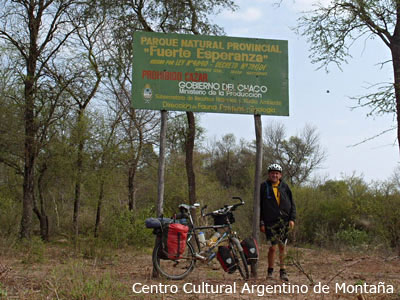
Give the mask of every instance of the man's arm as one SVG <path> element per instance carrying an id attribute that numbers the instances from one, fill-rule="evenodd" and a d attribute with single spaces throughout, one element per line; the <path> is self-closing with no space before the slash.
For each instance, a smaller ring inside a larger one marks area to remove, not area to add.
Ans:
<path id="1" fill-rule="evenodd" d="M 293 199 L 292 193 L 289 187 L 288 190 L 288 194 L 291 204 L 290 218 L 289 220 L 294 221 L 296 220 L 296 207 L 295 203 Z"/>
<path id="2" fill-rule="evenodd" d="M 265 228 L 263 218 L 263 207 L 264 189 L 265 183 L 262 183 L 260 187 L 260 230 L 261 232 L 265 232 Z"/>
<path id="3" fill-rule="evenodd" d="M 294 229 L 296 217 L 296 207 L 295 203 L 293 199 L 292 193 L 289 187 L 288 190 L 288 194 L 291 204 L 291 209 L 289 219 L 289 227 L 290 229 Z"/>

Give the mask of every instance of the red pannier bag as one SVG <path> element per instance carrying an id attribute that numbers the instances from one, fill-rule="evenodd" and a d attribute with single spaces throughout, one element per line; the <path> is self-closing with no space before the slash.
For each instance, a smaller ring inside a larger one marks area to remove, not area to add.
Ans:
<path id="1" fill-rule="evenodd" d="M 188 226 L 176 223 L 168 224 L 163 227 L 162 239 L 164 251 L 169 259 L 177 259 L 181 258 L 185 250 L 186 246 L 187 235 L 189 230 Z"/>

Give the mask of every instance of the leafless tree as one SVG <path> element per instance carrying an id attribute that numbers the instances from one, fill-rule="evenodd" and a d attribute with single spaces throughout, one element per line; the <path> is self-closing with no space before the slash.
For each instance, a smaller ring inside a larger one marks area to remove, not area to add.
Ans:
<path id="1" fill-rule="evenodd" d="M 357 40 L 363 38 L 380 40 L 386 46 L 390 53 L 394 79 L 391 84 L 377 84 L 375 91 L 365 96 L 357 97 L 360 105 L 371 107 L 371 113 L 380 114 L 395 113 L 397 122 L 397 140 L 400 141 L 400 1 L 392 1 L 378 0 L 373 2 L 364 0 L 335 0 L 326 5 L 318 4 L 315 9 L 303 15 L 299 20 L 298 31 L 307 38 L 310 45 L 312 62 L 327 67 L 331 64 L 335 64 L 340 67 L 342 63 L 347 63 L 347 59 L 351 57 L 350 50 Z M 400 143 L 398 146 L 400 151 Z"/>
<path id="2" fill-rule="evenodd" d="M 265 128 L 264 139 L 264 161 L 266 165 L 273 163 L 278 163 L 282 165 L 285 178 L 292 184 L 299 185 L 305 182 L 309 179 L 312 172 L 320 167 L 326 157 L 326 153 L 322 148 L 319 141 L 319 136 L 315 127 L 307 126 L 297 135 L 287 138 L 285 127 L 279 123 L 273 123 Z M 264 172 L 266 172 L 266 168 L 264 168 Z"/>

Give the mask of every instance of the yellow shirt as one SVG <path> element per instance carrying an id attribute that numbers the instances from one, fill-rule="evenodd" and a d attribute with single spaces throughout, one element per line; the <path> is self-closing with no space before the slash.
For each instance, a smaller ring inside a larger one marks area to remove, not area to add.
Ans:
<path id="1" fill-rule="evenodd" d="M 273 191 L 277 202 L 279 207 L 280 205 L 280 194 L 278 189 L 279 183 L 279 182 L 275 184 L 272 184 Z"/>

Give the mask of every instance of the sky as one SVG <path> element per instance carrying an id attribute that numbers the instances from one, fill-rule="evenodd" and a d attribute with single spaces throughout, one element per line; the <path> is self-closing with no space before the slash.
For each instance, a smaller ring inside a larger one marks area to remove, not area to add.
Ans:
<path id="1" fill-rule="evenodd" d="M 277 116 L 262 116 L 263 127 L 272 122 L 282 123 L 287 128 L 287 137 L 298 134 L 307 124 L 316 127 L 320 138 L 320 144 L 327 154 L 327 158 L 314 176 L 338 180 L 354 175 L 363 177 L 366 182 L 385 180 L 391 177 L 394 171 L 399 165 L 399 153 L 395 129 L 357 146 L 352 146 L 396 126 L 394 115 L 367 117 L 369 109 L 364 108 L 350 109 L 358 104 L 351 97 L 367 94 L 369 85 L 384 82 L 392 82 L 392 70 L 389 63 L 382 67 L 380 63 L 390 59 L 389 51 L 380 40 L 361 40 L 354 45 L 351 60 L 339 70 L 336 66 L 331 65 L 328 72 L 311 63 L 309 48 L 305 37 L 296 34 L 293 29 L 302 13 L 312 8 L 313 0 L 285 0 L 278 6 L 275 0 L 236 0 L 240 8 L 234 12 L 222 12 L 212 20 L 224 28 L 227 36 L 287 40 L 289 45 L 289 101 L 290 113 L 289 117 Z M 206 135 L 210 140 L 221 138 L 224 134 L 232 133 L 239 139 L 250 141 L 255 139 L 254 119 L 252 115 L 206 113 L 201 115 L 200 125 L 206 129 Z"/>

